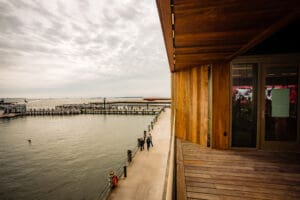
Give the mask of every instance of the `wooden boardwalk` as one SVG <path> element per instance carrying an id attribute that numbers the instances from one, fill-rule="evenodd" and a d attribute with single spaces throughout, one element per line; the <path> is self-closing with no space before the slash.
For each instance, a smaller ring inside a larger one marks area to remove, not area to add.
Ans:
<path id="1" fill-rule="evenodd" d="M 177 199 L 185 199 L 194 200 L 198 199 L 225 200 L 265 199 L 276 200 L 300 199 L 300 153 L 286 153 L 244 150 L 216 150 L 208 148 L 204 148 L 189 142 L 177 139 Z"/>

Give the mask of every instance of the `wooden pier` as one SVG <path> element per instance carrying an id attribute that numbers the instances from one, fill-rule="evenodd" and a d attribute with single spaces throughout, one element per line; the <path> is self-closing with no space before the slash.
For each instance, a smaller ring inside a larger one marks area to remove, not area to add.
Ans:
<path id="1" fill-rule="evenodd" d="M 69 115 L 88 114 L 95 114 L 114 115 L 156 115 L 160 113 L 163 108 L 159 108 L 161 109 L 155 109 L 148 110 L 144 109 L 138 110 L 129 110 L 125 109 L 121 110 L 113 109 L 104 109 L 106 110 L 98 109 L 87 109 L 77 110 L 59 109 L 61 110 L 53 109 L 31 109 L 27 111 L 24 115 L 31 116 L 51 115 Z"/>
<path id="2" fill-rule="evenodd" d="M 170 103 L 154 102 L 155 103 L 143 102 L 115 102 L 101 103 L 97 103 L 79 104 L 66 104 L 55 106 L 55 108 L 41 109 L 33 109 L 35 108 L 27 109 L 23 115 L 31 116 L 52 115 L 68 115 L 89 114 L 93 114 L 116 115 L 157 115 L 161 113 L 166 107 L 170 107 Z"/>
<path id="3" fill-rule="evenodd" d="M 7 113 L 4 113 L 6 118 L 12 118 L 18 116 L 40 116 L 69 115 L 90 114 L 113 115 L 159 115 L 166 107 L 170 107 L 170 102 L 145 102 L 143 101 L 139 102 L 127 101 L 129 102 L 121 101 L 117 101 L 115 102 L 98 102 L 78 104 L 66 104 L 55 106 L 55 108 L 32 108 L 26 109 L 26 106 L 22 111 L 16 110 L 11 110 Z"/>
<path id="4" fill-rule="evenodd" d="M 12 118 L 18 116 L 39 116 L 62 115 L 69 115 L 90 114 L 113 115 L 159 115 L 166 107 L 170 107 L 170 100 L 151 101 L 151 102 L 143 100 L 141 101 L 108 101 L 107 103 L 105 98 L 103 102 L 96 102 L 77 104 L 64 104 L 55 106 L 55 108 L 26 108 L 26 105 L 22 105 L 22 109 L 15 109 L 20 107 L 20 105 L 12 105 L 17 108 L 11 109 L 6 109 L 4 114 L 0 114 L 0 118 Z"/>

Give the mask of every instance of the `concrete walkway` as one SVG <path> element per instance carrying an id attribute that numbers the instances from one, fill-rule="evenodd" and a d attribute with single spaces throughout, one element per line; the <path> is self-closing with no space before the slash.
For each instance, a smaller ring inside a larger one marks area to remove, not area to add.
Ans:
<path id="1" fill-rule="evenodd" d="M 142 200 L 158 200 L 162 199 L 163 195 L 164 187 L 167 165 L 169 149 L 171 131 L 170 130 L 170 109 L 166 109 L 166 111 L 161 114 L 151 133 L 152 134 L 153 142 L 154 147 L 150 148 L 149 153 L 146 149 L 146 143 L 144 151 L 139 151 L 134 158 L 127 171 L 127 178 L 121 179 L 118 184 L 117 188 L 113 190 L 108 199 L 112 200 L 116 199 L 117 200 L 135 200 L 133 199 Z"/>

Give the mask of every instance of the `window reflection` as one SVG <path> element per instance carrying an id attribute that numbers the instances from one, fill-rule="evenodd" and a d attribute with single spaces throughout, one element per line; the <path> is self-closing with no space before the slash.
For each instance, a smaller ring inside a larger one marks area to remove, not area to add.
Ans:
<path id="1" fill-rule="evenodd" d="M 257 64 L 240 64 L 232 66 L 232 147 L 256 147 L 257 120 L 257 90 L 256 92 L 257 84 Z"/>
<path id="2" fill-rule="evenodd" d="M 296 141 L 297 137 L 297 118 L 298 78 L 298 67 L 269 67 L 266 69 L 265 90 L 265 141 Z M 283 106 L 287 103 L 286 107 L 281 110 L 274 106 L 274 99 L 272 94 L 276 91 L 277 93 L 285 90 L 288 94 L 285 104 L 284 99 L 280 99 L 280 101 L 283 101 L 281 106 Z M 281 112 L 286 112 L 287 114 L 280 116 Z"/>

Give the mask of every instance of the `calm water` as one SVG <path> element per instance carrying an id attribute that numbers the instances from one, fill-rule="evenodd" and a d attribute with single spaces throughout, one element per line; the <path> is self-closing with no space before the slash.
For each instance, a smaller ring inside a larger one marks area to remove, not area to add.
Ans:
<path id="1" fill-rule="evenodd" d="M 18 118 L 7 120 L 0 120 L 0 199 L 77 199 L 97 199 L 100 192 L 106 183 L 108 171 L 120 166 L 126 158 L 126 153 L 127 149 L 133 149 L 136 144 L 136 138 L 141 136 L 144 130 L 150 122 L 153 116 L 82 115 L 74 116 L 51 116 L 29 117 Z M 27 143 L 27 139 L 32 139 L 32 144 Z"/>

